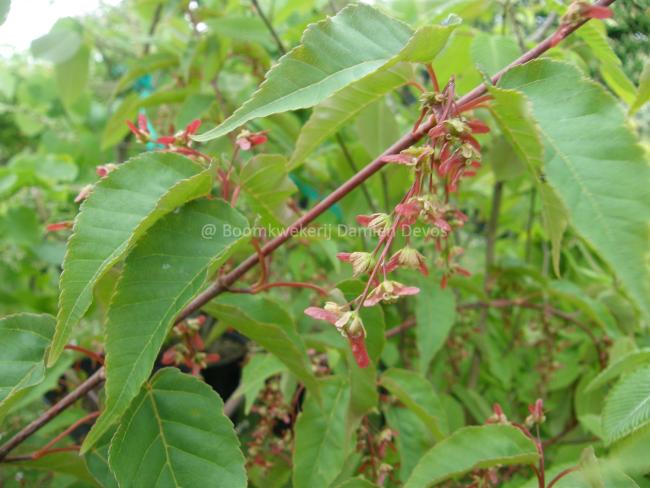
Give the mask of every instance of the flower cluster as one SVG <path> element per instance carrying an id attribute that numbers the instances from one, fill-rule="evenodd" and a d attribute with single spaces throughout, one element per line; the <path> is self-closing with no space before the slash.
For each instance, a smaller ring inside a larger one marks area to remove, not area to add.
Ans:
<path id="1" fill-rule="evenodd" d="M 249 151 L 254 147 L 265 143 L 268 139 L 267 135 L 268 131 L 262 131 L 253 133 L 247 130 L 243 130 L 235 137 L 235 142 L 239 149 L 245 151 Z"/>
<path id="2" fill-rule="evenodd" d="M 457 192 L 462 180 L 474 176 L 481 165 L 481 147 L 474 135 L 489 132 L 488 126 L 480 120 L 465 117 L 462 113 L 478 107 L 490 98 L 483 97 L 467 106 L 456 106 L 453 80 L 442 90 L 423 94 L 421 98 L 422 106 L 420 117 L 413 130 L 417 130 L 424 118 L 429 118 L 426 144 L 408 148 L 398 154 L 383 156 L 382 161 L 387 164 L 398 164 L 410 168 L 413 174 L 413 184 L 402 199 L 391 212 L 357 216 L 357 222 L 377 234 L 380 241 L 372 252 L 344 252 L 337 255 L 340 260 L 350 264 L 355 277 L 368 274 L 366 286 L 362 294 L 350 303 L 343 305 L 328 302 L 323 308 L 311 307 L 304 311 L 307 315 L 333 324 L 349 340 L 359 367 L 369 365 L 364 342 L 365 330 L 359 315 L 360 308 L 393 303 L 401 297 L 417 294 L 420 290 L 389 278 L 389 274 L 399 269 L 415 269 L 425 276 L 429 274 L 426 257 L 410 243 L 410 232 L 404 232 L 405 244 L 391 253 L 398 231 L 408 231 L 411 226 L 422 225 L 428 228 L 427 239 L 433 241 L 437 256 L 435 264 L 442 271 L 441 286 L 445 287 L 451 274 L 470 275 L 456 261 L 463 252 L 462 248 L 452 244 L 454 231 L 464 226 L 468 217 L 451 202 L 450 195 Z"/>
<path id="3" fill-rule="evenodd" d="M 173 126 L 170 135 L 161 136 L 157 138 L 153 136 L 149 127 L 149 122 L 144 114 L 138 114 L 137 125 L 127 120 L 126 123 L 138 142 L 143 143 L 151 143 L 153 142 L 162 146 L 164 151 L 182 154 L 186 156 L 199 158 L 201 159 L 210 160 L 210 157 L 192 148 L 192 141 L 191 136 L 197 132 L 201 125 L 201 120 L 197 119 L 191 122 L 182 130 L 174 133 Z"/>
<path id="4" fill-rule="evenodd" d="M 189 319 L 173 328 L 173 334 L 181 340 L 166 350 L 163 354 L 161 362 L 165 365 L 185 366 L 196 376 L 209 365 L 217 362 L 221 359 L 218 353 L 205 353 L 205 345 L 201 336 L 200 331 L 201 327 L 205 324 L 205 316 L 201 315 L 194 319 Z"/>
<path id="5" fill-rule="evenodd" d="M 348 339 L 352 353 L 359 367 L 364 368 L 369 365 L 369 358 L 365 343 L 366 332 L 358 311 L 352 311 L 348 309 L 347 305 L 342 306 L 334 302 L 327 302 L 323 308 L 313 307 L 309 307 L 305 310 L 305 314 L 315 319 L 327 321 L 336 327 L 342 335 Z"/>

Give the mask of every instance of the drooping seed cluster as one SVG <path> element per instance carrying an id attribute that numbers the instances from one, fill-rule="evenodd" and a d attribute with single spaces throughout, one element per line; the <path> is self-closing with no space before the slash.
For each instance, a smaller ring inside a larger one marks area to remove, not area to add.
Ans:
<path id="1" fill-rule="evenodd" d="M 351 265 L 354 277 L 368 275 L 365 288 L 361 295 L 347 303 L 328 302 L 322 307 L 310 307 L 305 310 L 306 315 L 333 324 L 349 342 L 358 366 L 365 367 L 370 363 L 365 346 L 366 331 L 359 315 L 360 308 L 395 302 L 399 297 L 417 294 L 420 289 L 390 279 L 389 274 L 400 268 L 418 270 L 426 277 L 429 273 L 426 257 L 411 244 L 412 226 L 425 227 L 425 242 L 433 242 L 437 254 L 434 263 L 441 272 L 441 287 L 445 287 L 450 276 L 454 274 L 469 276 L 469 272 L 457 263 L 463 249 L 453 244 L 453 232 L 464 225 L 468 218 L 450 199 L 451 194 L 456 193 L 463 179 L 474 176 L 481 165 L 481 148 L 474 135 L 488 132 L 489 128 L 480 120 L 466 118 L 462 113 L 480 106 L 490 98 L 482 97 L 465 106 L 457 106 L 455 102 L 455 85 L 452 79 L 442 91 L 438 90 L 434 73 L 430 70 L 435 90 L 421 94 L 421 114 L 413 130 L 417 130 L 421 122 L 427 117 L 433 127 L 429 130 L 425 144 L 410 147 L 398 154 L 384 156 L 383 161 L 388 164 L 399 164 L 412 169 L 413 183 L 402 199 L 390 212 L 357 216 L 357 222 L 378 235 L 378 243 L 372 252 L 361 251 L 338 253 L 338 259 Z M 390 252 L 398 234 L 404 235 L 405 244 L 400 249 Z"/>

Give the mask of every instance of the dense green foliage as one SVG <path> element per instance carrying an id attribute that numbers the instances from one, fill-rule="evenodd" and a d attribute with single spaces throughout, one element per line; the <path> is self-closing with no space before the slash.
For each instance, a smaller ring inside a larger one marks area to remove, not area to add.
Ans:
<path id="1" fill-rule="evenodd" d="M 385 487 L 650 487 L 650 215 L 648 7 L 641 2 L 620 0 L 609 11 L 551 0 L 398 0 L 365 4 L 331 1 L 129 0 L 81 19 L 62 18 L 26 52 L 0 60 L 0 486 L 95 487 L 360 488 Z M 493 81 L 489 78 L 554 32 L 557 45 Z M 54 404 L 55 412 L 23 437 L 20 430 Z M 11 12 L 9 1 L 0 0 L 0 26 Z M 564 34 L 589 17 L 589 21 L 564 40 Z M 485 96 L 470 94 L 484 83 Z"/>

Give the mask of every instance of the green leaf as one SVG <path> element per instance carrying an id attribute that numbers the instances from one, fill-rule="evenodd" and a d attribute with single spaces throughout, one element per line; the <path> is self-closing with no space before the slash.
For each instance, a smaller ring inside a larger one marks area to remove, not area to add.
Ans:
<path id="1" fill-rule="evenodd" d="M 55 77 L 57 85 L 57 89 L 64 106 L 69 110 L 74 102 L 78 100 L 85 90 L 87 84 L 89 71 L 90 51 L 89 47 L 83 44 L 71 58 L 55 66 Z"/>
<path id="2" fill-rule="evenodd" d="M 397 432 L 396 442 L 400 460 L 399 474 L 399 478 L 402 482 L 406 481 L 421 458 L 435 443 L 435 439 L 431 434 L 425 423 L 411 410 L 396 406 L 390 406 L 385 412 L 388 425 Z"/>
<path id="3" fill-rule="evenodd" d="M 423 27 L 412 36 L 412 30 L 405 24 L 387 16 L 366 4 L 347 6 L 335 16 L 309 26 L 303 36 L 301 45 L 282 57 L 277 65 L 267 73 L 266 79 L 252 97 L 230 117 L 217 127 L 194 138 L 198 141 L 206 141 L 222 136 L 253 119 L 281 112 L 314 106 L 342 88 L 381 68 L 387 68 L 402 60 L 419 61 L 429 61 L 444 44 L 451 31 L 451 27 L 435 26 Z"/>
<path id="4" fill-rule="evenodd" d="M 10 400 L 15 399 L 18 394 L 26 389 L 42 382 L 45 376 L 45 352 L 51 341 L 55 325 L 54 317 L 47 315 L 28 314 L 26 313 L 13 315 L 0 319 L 0 413 L 6 406 L 8 409 Z"/>
<path id="5" fill-rule="evenodd" d="M 13 397 L 11 401 L 0 409 L 0 425 L 3 420 L 1 411 L 5 411 L 9 414 L 13 414 L 27 408 L 32 404 L 42 404 L 43 398 L 49 391 L 54 390 L 60 387 L 59 381 L 75 360 L 76 353 L 69 351 L 65 351 L 55 365 L 49 368 L 45 372 L 44 379 L 37 385 L 30 387 L 19 394 Z M 54 322 L 52 328 L 52 333 L 54 329 Z"/>
<path id="6" fill-rule="evenodd" d="M 286 371 L 286 366 L 277 357 L 272 354 L 254 354 L 242 369 L 242 376 L 239 387 L 232 395 L 243 395 L 245 398 L 245 415 L 249 414 L 252 406 L 259 393 L 263 388 L 267 379 L 280 373 Z"/>
<path id="7" fill-rule="evenodd" d="M 345 481 L 340 484 L 336 485 L 336 488 L 376 488 L 378 486 L 363 478 L 352 478 Z"/>
<path id="8" fill-rule="evenodd" d="M 405 485 L 405 488 L 421 488 L 430 487 L 445 480 L 450 479 L 479 468 L 483 469 L 495 466 L 502 465 L 535 464 L 539 457 L 534 443 L 518 429 L 509 425 L 495 425 L 475 426 L 461 428 L 450 436 L 437 444 L 423 456 Z"/>
<path id="9" fill-rule="evenodd" d="M 0 27 L 5 22 L 10 10 L 11 4 L 11 0 L 0 0 Z"/>
<path id="10" fill-rule="evenodd" d="M 626 355 L 619 360 L 610 365 L 604 370 L 599 373 L 589 384 L 586 389 L 587 392 L 599 389 L 613 379 L 614 379 L 621 375 L 634 370 L 641 366 L 650 365 L 650 348 L 646 348 Z"/>
<path id="11" fill-rule="evenodd" d="M 613 98 L 600 86 L 583 78 L 577 68 L 571 65 L 547 60 L 537 60 L 512 70 L 502 78 L 501 83 L 506 88 L 520 89 L 532 102 L 532 110 L 546 147 L 546 177 L 568 212 L 574 227 L 601 254 L 621 280 L 624 287 L 639 306 L 646 317 L 650 317 L 650 278 L 647 216 L 650 212 L 650 194 L 647 190 L 650 179 L 650 168 L 635 137 L 626 124 L 622 110 Z"/>
<path id="12" fill-rule="evenodd" d="M 525 162 L 536 185 L 542 204 L 542 214 L 544 226 L 551 242 L 553 263 L 556 274 L 559 275 L 560 254 L 562 238 L 568 223 L 568 217 L 567 212 L 554 189 L 547 184 L 544 174 L 544 149 L 541 139 L 539 128 L 535 123 L 531 111 L 530 102 L 520 92 L 493 87 L 487 87 L 493 98 L 490 108 L 493 115 L 500 127 L 504 136 L 520 159 Z"/>
<path id="13" fill-rule="evenodd" d="M 356 121 L 356 130 L 359 137 L 359 141 L 366 150 L 372 159 L 378 156 L 399 138 L 401 134 L 395 116 L 394 111 L 390 108 L 385 99 L 379 99 L 361 111 Z"/>
<path id="14" fill-rule="evenodd" d="M 309 119 L 302 129 L 296 142 L 295 148 L 290 161 L 290 167 L 294 168 L 300 165 L 308 155 L 324 141 L 346 123 L 352 119 L 367 106 L 380 99 L 387 93 L 403 85 L 413 77 L 413 69 L 408 63 L 399 63 L 392 68 L 375 72 L 352 84 L 340 90 L 324 101 L 315 106 Z"/>
<path id="15" fill-rule="evenodd" d="M 514 150 L 509 142 L 503 135 L 498 135 L 493 138 L 487 154 L 485 155 L 485 159 L 491 167 L 497 181 L 511 181 L 523 175 L 527 170 L 525 164 Z"/>
<path id="16" fill-rule="evenodd" d="M 119 488 L 117 481 L 110 469 L 109 465 L 108 456 L 111 439 L 115 433 L 116 429 L 114 428 L 106 432 L 94 447 L 84 455 L 86 466 L 91 475 L 98 481 L 103 488 Z"/>
<path id="17" fill-rule="evenodd" d="M 366 345 L 371 363 L 367 368 L 359 368 L 351 352 L 348 341 L 339 334 L 333 334 L 347 360 L 351 392 L 350 405 L 350 422 L 359 420 L 370 411 L 377 408 L 379 401 L 379 393 L 377 387 L 377 368 L 385 343 L 385 320 L 383 310 L 379 307 L 366 307 L 359 312 L 366 329 Z M 337 284 L 337 288 L 342 292 L 346 301 L 351 301 L 362 293 L 365 285 L 361 280 L 351 279 Z"/>
<path id="18" fill-rule="evenodd" d="M 236 245 L 241 242 L 248 225 L 245 218 L 222 200 L 198 200 L 187 204 L 179 210 L 171 213 L 157 221 L 137 243 L 127 258 L 109 308 L 106 329 L 106 400 L 103 412 L 84 441 L 82 451 L 89 449 L 124 413 L 150 374 L 156 358 L 175 318 L 200 291 L 210 275 L 231 255 Z M 211 229 L 208 237 L 205 229 Z"/>
<path id="19" fill-rule="evenodd" d="M 629 114 L 632 115 L 635 113 L 644 105 L 650 100 L 650 61 L 646 61 L 642 72 L 639 81 L 639 85 L 637 94 L 636 98 L 630 107 Z"/>
<path id="20" fill-rule="evenodd" d="M 294 488 L 326 487 L 335 479 L 343 467 L 346 458 L 349 445 L 349 434 L 346 427 L 346 416 L 350 395 L 350 390 L 346 382 L 338 377 L 332 377 L 321 381 L 320 387 L 322 395 L 322 404 L 312 395 L 308 395 L 295 426 L 295 441 L 293 459 L 293 474 L 292 479 Z"/>
<path id="21" fill-rule="evenodd" d="M 516 40 L 510 36 L 495 35 L 484 32 L 479 32 L 475 37 L 472 43 L 471 50 L 472 61 L 480 70 L 490 76 L 494 76 L 493 75 L 519 57 L 521 53 Z"/>
<path id="22" fill-rule="evenodd" d="M 56 361 L 67 342 L 72 329 L 84 315 L 91 303 L 93 287 L 106 271 L 112 267 L 133 245 L 147 229 L 161 217 L 187 201 L 208 193 L 211 185 L 211 171 L 182 156 L 169 153 L 147 153 L 131 159 L 97 183 L 91 194 L 82 205 L 75 222 L 73 235 L 69 239 L 60 282 L 59 308 L 56 331 L 47 364 L 51 365 Z"/>
<path id="23" fill-rule="evenodd" d="M 606 442 L 611 443 L 633 432 L 650 423 L 650 367 L 645 367 L 622 378 L 615 386 L 606 398 L 602 414 L 603 432 Z"/>
<path id="24" fill-rule="evenodd" d="M 606 83 L 614 93 L 624 101 L 627 105 L 631 105 L 634 101 L 636 97 L 636 89 L 623 70 L 621 62 L 608 42 L 607 33 L 603 23 L 601 22 L 588 22 L 576 31 L 577 36 L 583 39 L 600 63 L 600 73 Z"/>
<path id="25" fill-rule="evenodd" d="M 433 386 L 423 377 L 415 372 L 403 369 L 391 368 L 383 373 L 380 379 L 381 384 L 403 403 L 406 407 L 414 412 L 428 428 L 435 439 L 440 440 L 444 438 L 447 431 L 447 421 L 445 412 L 439 398 L 433 390 Z"/>
<path id="26" fill-rule="evenodd" d="M 420 279 L 418 285 L 421 291 L 416 297 L 416 306 L 415 304 L 417 346 L 420 358 L 419 370 L 422 375 L 426 375 L 432 360 L 444 344 L 456 318 L 455 299 L 453 292 L 448 289 L 442 290 L 438 283 L 430 279 Z"/>
<path id="27" fill-rule="evenodd" d="M 166 368 L 157 372 L 148 384 L 144 386 L 122 421 L 112 441 L 109 452 L 109 464 L 121 488 L 165 486 L 225 486 L 235 488 L 246 486 L 245 461 L 239 447 L 239 443 L 231 422 L 223 413 L 223 403 L 219 395 L 203 382 L 174 368 Z"/>
<path id="28" fill-rule="evenodd" d="M 207 26 L 214 32 L 220 36 L 227 37 L 239 41 L 252 43 L 271 44 L 273 40 L 270 35 L 268 30 L 258 15 L 253 16 L 235 15 L 231 14 L 220 18 L 210 19 L 206 21 Z"/>
<path id="29" fill-rule="evenodd" d="M 311 364 L 307 356 L 305 346 L 290 316 L 276 303 L 267 298 L 250 295 L 231 294 L 221 296 L 210 303 L 210 313 L 225 322 L 256 342 L 283 362 L 291 372 L 303 382 L 307 388 L 311 389 L 313 394 L 318 395 L 318 383 L 312 371 Z"/>
<path id="30" fill-rule="evenodd" d="M 240 183 L 242 191 L 252 209 L 261 216 L 263 224 L 271 226 L 275 228 L 280 227 L 285 218 L 282 212 L 286 209 L 286 203 L 288 199 L 296 190 L 294 183 L 289 179 L 286 158 L 280 155 L 262 154 L 253 157 L 243 167 L 240 174 Z"/>
<path id="31" fill-rule="evenodd" d="M 79 457 L 77 453 L 71 452 L 55 452 L 35 460 L 12 462 L 11 467 L 19 467 L 26 471 L 37 470 L 47 472 L 51 477 L 53 473 L 60 475 L 68 475 L 87 483 L 81 486 L 97 486 L 93 478 L 84 463 L 83 459 Z M 55 475 L 54 478 L 59 478 Z"/>

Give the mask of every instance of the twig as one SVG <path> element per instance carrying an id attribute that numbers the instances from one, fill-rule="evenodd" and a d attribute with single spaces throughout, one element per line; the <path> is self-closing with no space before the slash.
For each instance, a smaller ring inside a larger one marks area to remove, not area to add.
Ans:
<path id="1" fill-rule="evenodd" d="M 540 25 L 536 31 L 532 33 L 528 40 L 532 42 L 537 42 L 541 40 L 546 34 L 553 24 L 557 18 L 556 12 L 551 12 L 546 18 L 542 24 Z"/>
<path id="2" fill-rule="evenodd" d="M 390 338 L 395 336 L 415 326 L 416 324 L 416 319 L 414 318 L 407 319 L 399 325 L 390 329 L 385 332 L 385 338 Z"/>
<path id="3" fill-rule="evenodd" d="M 34 433 L 87 393 L 104 381 L 104 368 L 102 367 L 81 384 L 74 390 L 69 393 L 39 417 L 29 424 L 15 435 L 6 443 L 0 447 L 0 461 L 4 460 L 8 453 L 23 442 Z"/>
<path id="4" fill-rule="evenodd" d="M 157 27 L 160 21 L 162 12 L 163 4 L 161 1 L 156 8 L 148 31 L 148 38 L 144 46 L 143 51 L 143 55 L 147 55 L 149 53 L 151 46 L 151 41 Z"/>
<path id="5" fill-rule="evenodd" d="M 255 250 L 258 256 L 261 270 L 260 276 L 257 282 L 254 286 L 255 288 L 259 287 L 263 285 L 267 282 L 268 276 L 268 270 L 266 261 L 266 257 L 262 251 L 258 240 L 255 238 L 250 241 Z"/>
<path id="6" fill-rule="evenodd" d="M 286 54 L 286 50 L 281 40 L 269 20 L 261 9 L 259 4 L 257 0 L 251 0 L 258 14 L 265 25 L 269 31 L 275 41 L 278 48 L 282 55 Z"/>
<path id="7" fill-rule="evenodd" d="M 69 344 L 64 347 L 64 349 L 69 350 L 75 351 L 83 354 L 94 361 L 100 365 L 103 365 L 104 361 L 103 357 L 101 355 L 90 350 L 76 345 Z"/>
<path id="8" fill-rule="evenodd" d="M 101 412 L 97 411 L 89 414 L 85 416 L 78 420 L 68 427 L 62 432 L 55 437 L 44 446 L 39 449 L 30 456 L 35 460 L 40 458 L 52 451 L 52 447 L 57 443 L 79 427 L 79 426 L 92 420 L 98 417 Z"/>
<path id="9" fill-rule="evenodd" d="M 7 457 L 2 460 L 3 463 L 21 462 L 30 461 L 34 461 L 33 454 L 26 454 L 17 456 Z M 52 449 L 42 454 L 41 457 L 62 452 L 79 451 L 81 446 L 75 444 L 74 446 L 70 446 Z"/>
<path id="10" fill-rule="evenodd" d="M 244 395 L 239 394 L 235 395 L 233 393 L 227 400 L 224 404 L 224 413 L 227 417 L 231 417 L 237 410 L 243 402 L 245 398 Z"/>
<path id="11" fill-rule="evenodd" d="M 569 474 L 578 470 L 579 469 L 577 466 L 575 467 L 568 468 L 562 471 L 551 480 L 547 487 L 547 488 L 551 488 L 563 477 Z"/>
<path id="12" fill-rule="evenodd" d="M 496 240 L 503 190 L 503 181 L 497 181 L 493 187 L 491 211 L 486 234 L 486 243 L 485 284 L 484 286 L 487 291 L 490 288 L 489 277 L 495 261 L 495 250 Z"/>
<path id="13" fill-rule="evenodd" d="M 256 294 L 269 289 L 278 287 L 299 288 L 305 288 L 313 290 L 324 296 L 329 295 L 329 291 L 315 284 L 303 282 L 272 282 L 249 288 L 229 288 L 227 292 L 246 294 Z"/>

